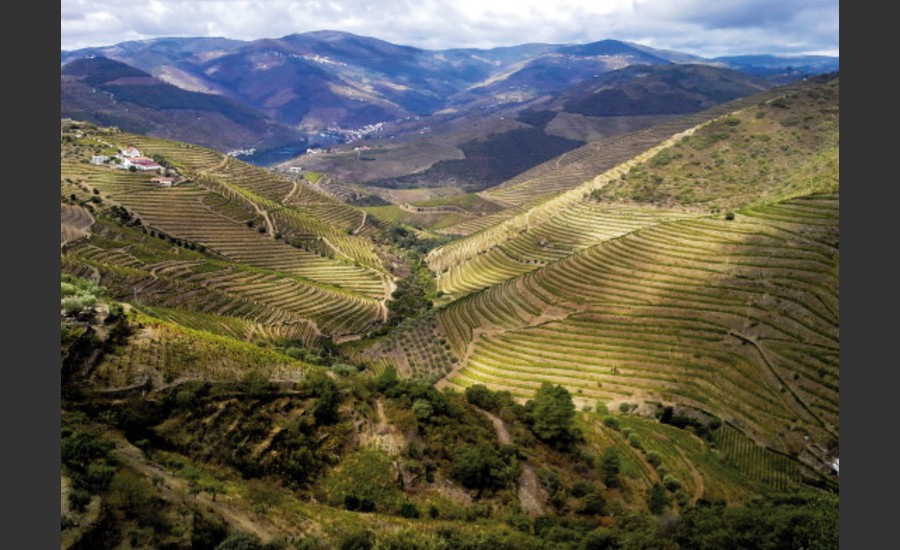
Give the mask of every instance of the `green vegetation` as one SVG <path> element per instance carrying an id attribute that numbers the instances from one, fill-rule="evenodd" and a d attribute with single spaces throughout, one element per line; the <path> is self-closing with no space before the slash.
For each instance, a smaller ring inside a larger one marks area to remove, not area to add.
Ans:
<path id="1" fill-rule="evenodd" d="M 593 198 L 606 202 L 628 201 L 666 205 L 675 203 L 702 207 L 714 212 L 733 207 L 759 205 L 802 194 L 835 192 L 837 185 L 838 157 L 838 82 L 834 81 L 811 86 L 810 90 L 821 102 L 794 92 L 711 122 L 671 147 L 660 152 L 643 164 L 634 167 L 620 179 L 592 192 Z M 803 132 L 784 132 L 784 126 L 794 127 L 803 124 Z M 725 219 L 734 219 L 734 213 L 728 212 Z"/>
<path id="2" fill-rule="evenodd" d="M 572 419 L 575 412 L 575 408 L 569 392 L 565 387 L 544 382 L 537 391 L 533 400 L 529 400 L 525 406 L 525 414 L 531 429 L 539 439 L 551 443 L 564 444 L 572 440 L 575 436 L 572 431 Z"/>
<path id="3" fill-rule="evenodd" d="M 837 83 L 807 83 L 814 97 L 790 89 L 778 100 L 728 115 L 557 196 L 457 241 L 371 218 L 299 181 L 287 180 L 201 148 L 89 126 L 63 126 L 61 204 L 62 547 L 67 548 L 554 548 L 836 548 L 839 479 L 827 466 L 838 452 L 839 196 L 837 185 Z M 187 181 L 168 189 L 150 185 L 148 175 L 81 162 L 97 147 L 127 143 L 176 165 Z M 414 207 L 476 211 L 490 218 L 494 204 L 473 194 L 416 202 Z M 694 199 L 671 193 L 678 171 L 707 165 L 720 179 L 696 186 Z M 767 181 L 729 181 L 729 167 L 744 156 L 749 180 L 766 161 L 779 177 Z M 512 197 L 538 191 L 521 181 L 495 191 Z M 651 186 L 666 205 L 633 204 Z M 522 119 L 538 129 L 549 117 L 527 112 Z"/>

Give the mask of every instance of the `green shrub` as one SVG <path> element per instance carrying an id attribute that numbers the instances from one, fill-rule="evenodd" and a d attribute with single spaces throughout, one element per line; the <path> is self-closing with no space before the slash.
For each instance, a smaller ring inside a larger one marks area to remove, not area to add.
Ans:
<path id="1" fill-rule="evenodd" d="M 417 519 L 421 517 L 421 515 L 416 505 L 409 502 L 405 502 L 400 505 L 398 509 L 397 514 L 402 517 L 412 519 Z"/>
<path id="2" fill-rule="evenodd" d="M 681 488 L 681 481 L 676 477 L 671 474 L 666 474 L 663 478 L 663 484 L 667 490 L 674 492 Z"/>

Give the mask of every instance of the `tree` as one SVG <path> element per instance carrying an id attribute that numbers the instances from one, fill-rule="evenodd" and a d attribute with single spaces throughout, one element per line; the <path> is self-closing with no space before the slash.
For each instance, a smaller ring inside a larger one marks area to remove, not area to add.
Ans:
<path id="1" fill-rule="evenodd" d="M 617 487 L 619 483 L 618 478 L 621 466 L 618 450 L 612 447 L 608 447 L 604 452 L 601 458 L 600 467 L 602 477 L 604 484 L 608 487 Z"/>
<path id="2" fill-rule="evenodd" d="M 494 393 L 485 386 L 481 384 L 475 384 L 465 389 L 465 396 L 468 402 L 471 404 L 486 410 L 491 410 L 496 407 L 496 399 Z"/>
<path id="3" fill-rule="evenodd" d="M 470 445 L 459 448 L 453 455 L 452 476 L 468 488 L 480 490 L 485 488 L 492 489 L 501 488 L 519 475 L 519 466 L 516 456 L 516 451 L 513 446 L 505 445 L 500 447 L 499 452 L 495 447 L 486 445 Z"/>
<path id="4" fill-rule="evenodd" d="M 420 512 L 415 504 L 409 502 L 405 502 L 400 505 L 398 511 L 398 515 L 405 518 L 413 519 L 417 519 L 421 517 Z"/>
<path id="5" fill-rule="evenodd" d="M 663 478 L 663 484 L 667 490 L 674 492 L 678 490 L 681 486 L 681 481 L 676 477 L 671 474 L 666 474 Z"/>
<path id="6" fill-rule="evenodd" d="M 536 394 L 534 399 L 526 403 L 526 417 L 535 435 L 544 441 L 557 443 L 569 440 L 571 436 L 571 425 L 575 411 L 575 407 L 569 392 L 565 387 L 544 382 Z"/>
<path id="7" fill-rule="evenodd" d="M 648 509 L 654 514 L 658 515 L 664 512 L 666 507 L 669 505 L 669 500 L 666 492 L 661 485 L 657 483 L 652 486 L 648 496 Z"/>
<path id="8" fill-rule="evenodd" d="M 417 399 L 413 404 L 411 408 L 413 415 L 420 421 L 428 421 L 434 413 L 434 409 L 429 401 L 425 399 Z"/>
<path id="9" fill-rule="evenodd" d="M 317 423 L 326 425 L 335 423 L 339 417 L 339 407 L 341 398 L 339 389 L 334 381 L 323 373 L 316 373 L 310 375 L 307 380 L 307 386 L 316 397 L 315 403 L 313 407 L 313 415 Z"/>

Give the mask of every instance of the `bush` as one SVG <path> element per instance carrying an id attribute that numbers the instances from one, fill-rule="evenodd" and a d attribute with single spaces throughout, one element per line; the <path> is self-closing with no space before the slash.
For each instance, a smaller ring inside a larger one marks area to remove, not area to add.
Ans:
<path id="1" fill-rule="evenodd" d="M 416 505 L 412 503 L 408 502 L 404 502 L 399 506 L 398 511 L 398 515 L 405 518 L 416 519 L 420 518 L 421 515 Z"/>
<path id="2" fill-rule="evenodd" d="M 603 513 L 605 501 L 602 495 L 598 492 L 593 491 L 584 496 L 583 504 L 577 513 L 585 515 L 598 515 Z"/>
<path id="3" fill-rule="evenodd" d="M 735 215 L 734 212 L 728 212 L 724 215 L 724 219 L 730 221 L 735 219 Z"/>
<path id="4" fill-rule="evenodd" d="M 380 508 L 392 509 L 400 495 L 396 480 L 396 473 L 391 458 L 383 451 L 376 449 L 361 449 L 345 457 L 338 469 L 324 482 L 329 495 L 330 505 L 337 506 L 358 505 L 359 512 L 374 512 L 377 502 Z"/>
<path id="5" fill-rule="evenodd" d="M 676 477 L 671 474 L 666 474 L 663 478 L 663 484 L 667 490 L 674 492 L 681 488 L 681 481 Z"/>
<path id="6" fill-rule="evenodd" d="M 360 528 L 357 530 L 352 531 L 341 538 L 337 546 L 341 550 L 369 550 L 373 548 L 374 544 L 374 534 L 373 532 Z"/>
<path id="7" fill-rule="evenodd" d="M 617 487 L 619 482 L 618 477 L 620 472 L 621 466 L 618 450 L 613 447 L 608 447 L 603 453 L 601 457 L 600 466 L 601 474 L 603 482 L 607 487 Z"/>
<path id="8" fill-rule="evenodd" d="M 501 446 L 499 450 L 491 445 L 470 445 L 459 448 L 453 455 L 452 476 L 469 489 L 493 489 L 502 488 L 519 475 L 519 467 L 514 446 Z"/>
<path id="9" fill-rule="evenodd" d="M 61 530 L 65 530 L 77 526 L 77 522 L 69 516 L 64 513 L 61 517 Z"/>
<path id="10" fill-rule="evenodd" d="M 611 416 L 607 416 L 603 418 L 603 422 L 604 426 L 608 427 L 619 432 L 620 428 L 620 423 L 617 417 Z"/>
<path id="11" fill-rule="evenodd" d="M 642 444 L 639 437 L 638 438 L 637 434 L 631 433 L 628 437 L 629 444 L 634 448 L 638 449 L 642 449 Z"/>
<path id="12" fill-rule="evenodd" d="M 434 413 L 434 409 L 429 401 L 425 399 L 417 399 L 413 404 L 411 410 L 416 419 L 423 422 L 428 421 Z"/>
<path id="13" fill-rule="evenodd" d="M 92 499 L 91 494 L 82 489 L 74 489 L 69 492 L 68 499 L 69 505 L 75 510 L 79 512 L 83 512 Z"/>
<path id="14" fill-rule="evenodd" d="M 360 502 L 359 498 L 357 496 L 348 494 L 344 498 L 343 505 L 346 510 L 354 511 L 359 510 Z"/>
<path id="15" fill-rule="evenodd" d="M 669 500 L 662 486 L 658 484 L 654 484 L 651 488 L 648 497 L 648 509 L 654 514 L 658 515 L 664 512 L 666 508 L 669 504 Z"/>

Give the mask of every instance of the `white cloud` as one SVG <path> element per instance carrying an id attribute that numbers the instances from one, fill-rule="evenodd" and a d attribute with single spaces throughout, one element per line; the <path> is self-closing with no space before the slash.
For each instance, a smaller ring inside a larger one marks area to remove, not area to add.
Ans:
<path id="1" fill-rule="evenodd" d="M 423 48 L 490 47 L 531 42 L 562 43 L 583 43 L 609 38 L 634 41 L 654 47 L 680 50 L 705 56 L 746 53 L 838 52 L 838 0 L 451 0 L 278 0 L 256 1 L 216 0 L 151 0 L 145 4 L 121 0 L 61 0 L 61 40 L 63 49 L 108 45 L 122 41 L 167 36 L 221 36 L 244 40 L 270 38 L 317 30 L 340 30 Z"/>

